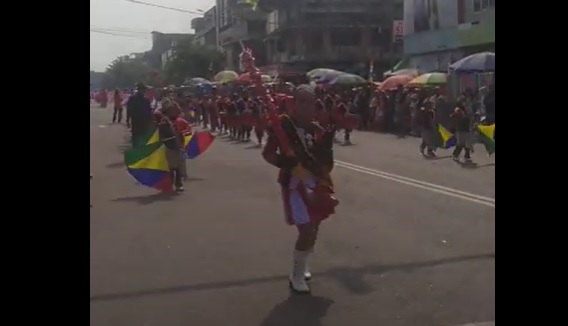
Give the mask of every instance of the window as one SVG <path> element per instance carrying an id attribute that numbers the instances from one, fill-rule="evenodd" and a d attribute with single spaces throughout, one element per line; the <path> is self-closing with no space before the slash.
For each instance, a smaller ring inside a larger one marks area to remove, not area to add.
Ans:
<path id="1" fill-rule="evenodd" d="M 485 10 L 491 7 L 494 7 L 495 0 L 473 0 L 473 11 L 475 12 L 479 12 L 483 10 Z"/>
<path id="2" fill-rule="evenodd" d="M 481 10 L 481 0 L 473 0 L 473 11 L 476 12 L 480 12 Z"/>

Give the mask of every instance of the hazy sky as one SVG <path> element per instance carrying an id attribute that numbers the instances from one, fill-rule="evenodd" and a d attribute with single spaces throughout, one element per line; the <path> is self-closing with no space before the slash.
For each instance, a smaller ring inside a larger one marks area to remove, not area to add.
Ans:
<path id="1" fill-rule="evenodd" d="M 151 49 L 151 31 L 178 33 L 187 33 L 194 32 L 191 28 L 191 20 L 200 15 L 172 11 L 133 3 L 122 0 L 90 0 L 90 21 L 91 29 L 96 29 L 102 32 L 130 36 L 126 37 L 90 32 L 90 70 L 104 71 L 108 64 L 118 56 L 138 52 L 143 52 Z M 140 0 L 144 2 L 187 10 L 206 10 L 214 6 L 215 0 Z"/>

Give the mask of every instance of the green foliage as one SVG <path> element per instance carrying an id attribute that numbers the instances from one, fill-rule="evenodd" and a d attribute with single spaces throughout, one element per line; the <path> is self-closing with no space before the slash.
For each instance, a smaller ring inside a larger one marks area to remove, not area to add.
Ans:
<path id="1" fill-rule="evenodd" d="M 138 82 L 148 82 L 152 75 L 152 69 L 142 58 L 138 58 L 127 55 L 116 58 L 107 68 L 102 81 L 102 86 L 107 89 L 117 88 L 131 88 Z"/>
<path id="2" fill-rule="evenodd" d="M 190 41 L 180 42 L 175 49 L 175 55 L 174 59 L 166 64 L 164 71 L 164 77 L 167 84 L 174 84 L 178 85 L 188 78 L 200 77 L 210 79 L 217 72 L 223 69 L 224 55 L 212 48 L 194 44 Z"/>

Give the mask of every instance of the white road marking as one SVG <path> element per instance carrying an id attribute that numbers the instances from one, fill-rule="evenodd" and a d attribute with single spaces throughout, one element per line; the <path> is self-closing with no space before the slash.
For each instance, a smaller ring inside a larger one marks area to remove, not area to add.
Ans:
<path id="1" fill-rule="evenodd" d="M 490 197 L 483 196 L 443 186 L 394 174 L 383 171 L 372 169 L 346 162 L 336 160 L 335 165 L 343 168 L 392 181 L 441 194 L 465 200 L 490 207 L 495 207 L 495 199 Z"/>

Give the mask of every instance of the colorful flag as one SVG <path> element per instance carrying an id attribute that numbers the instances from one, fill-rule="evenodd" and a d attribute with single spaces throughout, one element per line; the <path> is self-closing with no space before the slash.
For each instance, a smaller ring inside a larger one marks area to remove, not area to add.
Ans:
<path id="1" fill-rule="evenodd" d="M 441 141 L 439 148 L 440 147 L 446 149 L 448 149 L 456 145 L 457 141 L 456 136 L 443 127 L 442 125 L 438 124 L 437 127 L 438 134 Z"/>
<path id="2" fill-rule="evenodd" d="M 153 127 L 148 128 L 146 132 L 139 137 L 139 139 L 133 142 L 134 146 L 135 147 L 153 144 L 159 141 L 159 135 L 158 130 L 156 126 L 151 126 Z"/>
<path id="3" fill-rule="evenodd" d="M 491 155 L 496 152 L 495 151 L 495 124 L 490 124 L 492 125 L 478 125 L 477 128 L 478 131 L 480 136 L 480 141 L 483 143 L 488 154 Z"/>
<path id="4" fill-rule="evenodd" d="M 194 132 L 184 137 L 184 147 L 186 151 L 186 158 L 190 159 L 194 159 L 207 150 L 214 140 L 215 138 L 211 133 L 207 132 Z"/>
<path id="5" fill-rule="evenodd" d="M 141 184 L 162 191 L 173 191 L 169 166 L 166 157 L 166 149 L 162 142 L 154 142 L 148 145 L 141 145 L 131 149 L 126 150 L 124 154 L 125 163 L 127 167 L 127 171 Z"/>

